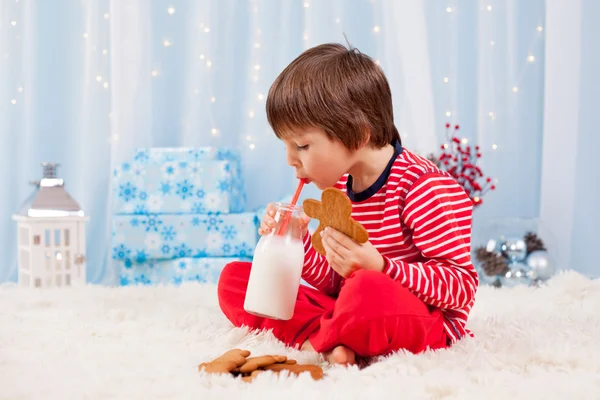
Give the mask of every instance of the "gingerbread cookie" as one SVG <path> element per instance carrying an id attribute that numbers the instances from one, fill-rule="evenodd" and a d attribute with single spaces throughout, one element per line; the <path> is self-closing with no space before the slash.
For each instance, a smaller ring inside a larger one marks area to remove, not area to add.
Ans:
<path id="1" fill-rule="evenodd" d="M 368 241 L 369 236 L 367 230 L 359 223 L 351 217 L 352 205 L 346 194 L 335 188 L 327 188 L 322 192 L 321 201 L 310 199 L 303 200 L 303 211 L 310 217 L 319 220 L 320 224 L 312 236 L 312 244 L 315 250 L 322 255 L 326 253 L 322 242 L 321 233 L 326 227 L 330 227 L 347 235 L 359 243 L 364 243 Z"/>
<path id="2" fill-rule="evenodd" d="M 246 382 L 252 382 L 254 378 L 260 374 L 266 371 L 262 370 L 259 369 L 254 371 L 249 375 L 244 376 L 243 375 L 241 379 Z"/>
<path id="3" fill-rule="evenodd" d="M 263 367 L 263 369 L 259 369 L 252 371 L 250 375 L 244 376 L 242 378 L 243 381 L 248 382 L 252 382 L 256 376 L 266 371 L 270 371 L 275 374 L 281 373 L 284 371 L 288 371 L 289 375 L 299 375 L 304 372 L 308 372 L 314 380 L 319 380 L 323 378 L 323 372 L 322 368 L 316 365 L 304 365 L 293 363 L 289 363 L 277 363 L 273 364 Z"/>
<path id="4" fill-rule="evenodd" d="M 268 370 L 278 375 L 282 371 L 289 371 L 290 374 L 298 375 L 303 372 L 309 372 L 315 381 L 323 377 L 323 371 L 319 366 L 313 365 L 299 365 L 295 360 L 279 355 L 267 355 L 249 358 L 250 351 L 237 349 L 233 349 L 223 354 L 212 361 L 203 363 L 198 366 L 198 370 L 210 373 L 228 374 L 229 373 L 237 377 L 246 382 L 251 382 L 258 375 Z"/>
<path id="5" fill-rule="evenodd" d="M 287 361 L 287 356 L 278 356 L 264 355 L 266 356 L 254 357 L 248 358 L 244 364 L 239 368 L 239 372 L 243 374 L 247 374 L 264 367 L 277 363 L 283 363 Z"/>
<path id="6" fill-rule="evenodd" d="M 228 351 L 210 362 L 202 363 L 198 366 L 199 371 L 204 371 L 210 373 L 230 373 L 247 362 L 246 358 L 251 354 L 246 350 L 234 349 L 229 351 Z"/>

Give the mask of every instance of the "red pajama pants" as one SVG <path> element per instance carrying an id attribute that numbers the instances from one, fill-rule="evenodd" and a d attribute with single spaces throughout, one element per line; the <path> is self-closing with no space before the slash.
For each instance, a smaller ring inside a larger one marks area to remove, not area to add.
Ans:
<path id="1" fill-rule="evenodd" d="M 362 270 L 358 270 L 345 280 L 337 298 L 331 297 L 315 289 L 302 285 L 300 286 L 293 318 L 287 321 L 282 321 L 259 317 L 245 312 L 243 307 L 251 266 L 250 262 L 234 262 L 227 265 L 222 272 L 218 284 L 218 296 L 220 307 L 227 318 L 237 327 L 246 326 L 253 329 L 264 330 L 272 330 L 273 335 L 289 346 L 299 348 L 307 339 L 317 352 L 326 352 L 341 344 L 351 349 L 359 356 L 372 356 L 385 355 L 401 349 L 416 353 L 429 349 L 437 349 L 447 347 L 447 337 L 443 330 L 443 316 L 440 310 L 426 305 L 407 289 L 381 272 Z"/>

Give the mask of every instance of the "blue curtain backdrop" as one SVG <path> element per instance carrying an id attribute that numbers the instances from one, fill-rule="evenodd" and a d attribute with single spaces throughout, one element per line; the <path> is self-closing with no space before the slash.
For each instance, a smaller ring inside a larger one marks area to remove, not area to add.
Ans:
<path id="1" fill-rule="evenodd" d="M 11 216 L 33 189 L 27 182 L 41 177 L 41 161 L 60 162 L 59 175 L 66 180 L 66 188 L 92 218 L 87 228 L 88 281 L 95 283 L 115 283 L 109 260 L 111 169 L 131 155 L 133 148 L 156 146 L 232 146 L 242 150 L 249 211 L 293 192 L 296 183 L 292 169 L 286 165 L 283 145 L 276 139 L 266 121 L 265 98 L 271 83 L 284 67 L 306 48 L 325 42 L 344 42 L 344 32 L 353 45 L 377 60 L 389 78 L 393 91 L 396 121 L 405 146 L 424 155 L 436 151 L 445 140 L 444 123 L 461 124 L 460 136 L 482 147 L 484 171 L 497 179 L 497 191 L 488 194 L 475 214 L 475 240 L 485 240 L 485 227 L 493 221 L 520 218 L 539 221 L 551 232 L 558 266 L 598 277 L 600 269 L 593 261 L 597 235 L 591 227 L 599 225 L 600 178 L 596 168 L 587 164 L 600 144 L 593 132 L 599 121 L 593 105 L 600 92 L 598 48 L 593 40 L 600 32 L 593 19 L 600 11 L 595 0 L 486 0 L 411 1 L 391 0 L 164 0 L 0 0 L 0 169 L 3 173 L 0 209 L 0 282 L 17 280 L 16 228 Z M 319 195 L 315 188 L 307 188 L 303 197 Z M 561 68 L 561 54 L 572 55 Z"/>

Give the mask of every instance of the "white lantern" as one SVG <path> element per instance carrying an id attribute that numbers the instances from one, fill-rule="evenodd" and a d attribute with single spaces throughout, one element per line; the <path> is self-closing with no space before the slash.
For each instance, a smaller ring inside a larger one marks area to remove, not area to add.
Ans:
<path id="1" fill-rule="evenodd" d="M 13 220 L 17 221 L 18 265 L 18 281 L 20 287 L 52 287 L 69 286 L 76 283 L 86 284 L 85 223 L 88 219 L 78 204 L 64 189 L 64 180 L 56 178 L 56 168 L 59 164 L 47 163 L 41 163 L 44 169 L 43 178 L 39 181 L 32 182 L 37 188 L 24 204 L 18 214 L 13 215 Z"/>

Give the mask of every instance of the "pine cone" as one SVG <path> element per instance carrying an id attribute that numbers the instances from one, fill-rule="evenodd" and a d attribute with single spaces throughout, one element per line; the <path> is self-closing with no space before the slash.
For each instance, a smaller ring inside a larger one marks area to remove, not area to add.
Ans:
<path id="1" fill-rule="evenodd" d="M 476 257 L 477 261 L 484 262 L 488 260 L 490 254 L 493 254 L 489 252 L 488 252 L 485 247 L 478 247 L 475 252 Z"/>
<path id="2" fill-rule="evenodd" d="M 527 250 L 527 254 L 529 254 L 534 251 L 539 250 L 546 250 L 542 240 L 534 233 L 532 232 L 527 232 L 524 237 L 524 239 L 526 246 Z"/>
<path id="3" fill-rule="evenodd" d="M 500 275 L 504 275 L 510 270 L 504 257 L 500 254 L 496 253 L 491 253 L 493 254 L 488 261 L 482 263 L 482 267 L 486 275 L 491 276 Z"/>
<path id="4" fill-rule="evenodd" d="M 484 247 L 480 247 L 475 250 L 476 259 L 481 263 L 481 267 L 486 275 L 491 276 L 499 275 L 500 274 L 504 274 L 509 271 L 509 268 L 506 261 L 502 255 L 498 253 L 494 252 L 488 252 Z"/>

